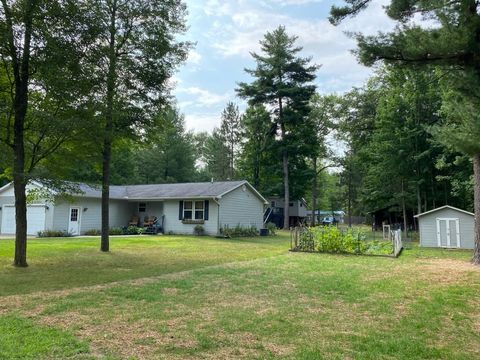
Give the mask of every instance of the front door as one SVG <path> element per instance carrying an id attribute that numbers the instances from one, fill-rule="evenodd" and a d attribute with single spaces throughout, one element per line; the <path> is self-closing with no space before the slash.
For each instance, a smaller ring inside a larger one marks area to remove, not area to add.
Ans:
<path id="1" fill-rule="evenodd" d="M 439 247 L 454 248 L 460 248 L 460 235 L 459 218 L 436 218 L 437 238 L 437 243 Z"/>
<path id="2" fill-rule="evenodd" d="M 70 210 L 69 219 L 69 223 L 68 232 L 73 235 L 80 235 L 80 208 L 78 207 L 71 207 Z"/>

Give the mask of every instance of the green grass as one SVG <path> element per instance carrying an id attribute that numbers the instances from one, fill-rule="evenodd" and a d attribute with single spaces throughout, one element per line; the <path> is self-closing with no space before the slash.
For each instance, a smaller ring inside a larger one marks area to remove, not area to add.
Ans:
<path id="1" fill-rule="evenodd" d="M 104 357 L 112 359 L 443 359 L 480 359 L 480 297 L 480 270 L 469 264 L 471 252 L 413 248 L 405 251 L 399 259 L 323 254 L 288 253 L 288 234 L 281 232 L 278 237 L 226 240 L 203 237 L 149 237 L 112 239 L 112 253 L 98 253 L 98 239 L 52 239 L 31 241 L 29 246 L 30 268 L 17 270 L 11 267 L 12 242 L 0 242 L 0 335 L 0 351 L 0 358 L 68 358 L 80 359 Z"/>

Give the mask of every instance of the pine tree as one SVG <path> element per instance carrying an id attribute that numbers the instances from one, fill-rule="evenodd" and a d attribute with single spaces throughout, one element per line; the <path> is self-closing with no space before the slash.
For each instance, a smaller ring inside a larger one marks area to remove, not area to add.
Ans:
<path id="1" fill-rule="evenodd" d="M 480 141 L 480 64 L 480 49 L 478 45 L 480 37 L 480 9 L 477 0 L 454 0 L 441 2 L 437 0 L 391 0 L 386 9 L 388 16 L 402 24 L 394 32 L 375 36 L 358 35 L 358 57 L 365 65 L 372 65 L 379 61 L 410 67 L 419 65 L 434 64 L 447 70 L 446 79 L 449 88 L 444 97 L 444 110 L 448 117 L 448 121 L 444 127 L 444 131 L 439 131 L 440 136 L 444 141 L 473 158 L 475 183 L 474 189 L 475 207 L 475 249 L 472 262 L 480 266 Z M 332 8 L 330 20 L 335 24 L 350 16 L 354 15 L 367 7 L 372 0 L 345 0 L 346 6 Z M 437 21 L 438 26 L 424 27 L 409 21 L 417 14 L 421 14 L 425 17 Z"/>
<path id="2" fill-rule="evenodd" d="M 311 125 L 308 117 L 310 110 L 309 102 L 315 91 L 315 87 L 312 83 L 318 66 L 310 64 L 311 59 L 299 57 L 298 54 L 303 48 L 296 45 L 297 36 L 288 36 L 284 27 L 281 26 L 272 32 L 267 32 L 264 39 L 260 41 L 262 54 L 253 53 L 252 55 L 257 65 L 255 69 L 246 69 L 247 73 L 254 77 L 252 84 L 240 83 L 237 91 L 240 96 L 248 100 L 250 106 L 263 105 L 272 109 L 272 119 L 278 133 L 279 152 L 282 159 L 284 206 L 284 228 L 289 229 L 289 212 L 290 192 L 294 187 L 299 188 L 301 181 L 305 176 L 304 170 L 305 158 L 316 140 L 312 133 Z M 291 183 L 290 169 L 294 169 L 294 176 L 298 176 L 299 183 Z"/>
<path id="3" fill-rule="evenodd" d="M 232 102 L 229 102 L 223 111 L 221 117 L 220 135 L 221 135 L 228 150 L 227 154 L 229 165 L 229 177 L 232 181 L 235 177 L 235 167 L 241 140 L 242 138 L 242 133 L 239 110 L 237 105 Z"/>

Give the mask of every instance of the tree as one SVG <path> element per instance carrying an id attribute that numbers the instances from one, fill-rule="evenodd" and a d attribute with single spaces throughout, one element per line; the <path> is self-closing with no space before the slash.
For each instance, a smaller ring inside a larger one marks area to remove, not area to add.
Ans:
<path id="1" fill-rule="evenodd" d="M 313 148 L 310 154 L 311 165 L 312 167 L 312 180 L 311 184 L 312 188 L 311 199 L 312 199 L 311 204 L 312 214 L 314 214 L 317 209 L 318 188 L 318 180 L 321 173 L 332 165 L 323 163 L 328 153 L 325 142 L 325 138 L 333 126 L 332 122 L 334 117 L 336 117 L 336 110 L 337 98 L 334 96 L 323 96 L 316 94 L 312 97 L 311 102 L 312 110 L 310 114 L 310 118 L 313 126 L 312 128 L 313 134 L 317 137 L 316 144 L 317 146 Z M 311 226 L 315 226 L 316 216 L 312 216 Z"/>
<path id="2" fill-rule="evenodd" d="M 472 157 L 475 181 L 474 191 L 475 217 L 475 248 L 472 262 L 480 266 L 480 142 L 480 118 L 479 114 L 480 104 L 480 50 L 478 43 L 480 36 L 480 8 L 477 0 L 454 0 L 440 3 L 436 0 L 392 0 L 386 9 L 388 16 L 402 24 L 394 32 L 375 36 L 357 35 L 359 60 L 368 66 L 380 61 L 406 66 L 434 64 L 443 68 L 447 73 L 448 91 L 445 100 L 445 110 L 449 115 L 445 128 L 450 136 L 441 137 L 444 141 L 453 145 L 459 150 Z M 347 6 L 332 8 L 330 21 L 337 23 L 349 16 L 354 15 L 368 6 L 371 0 L 346 0 Z M 426 18 L 435 20 L 439 26 L 425 27 L 409 21 L 417 14 L 421 14 Z M 462 105 L 461 108 L 447 104 Z"/>
<path id="3" fill-rule="evenodd" d="M 214 128 L 211 134 L 207 134 L 203 139 L 203 147 L 202 151 L 205 168 L 205 172 L 208 179 L 213 179 L 217 181 L 223 181 L 229 179 L 230 167 L 229 168 L 230 163 L 229 159 L 226 155 L 229 150 L 225 144 L 225 140 L 218 128 Z"/>
<path id="4" fill-rule="evenodd" d="M 193 142 L 192 134 L 185 132 L 184 117 L 175 109 L 169 109 L 158 116 L 158 129 L 149 129 L 148 134 L 143 145 L 136 148 L 134 158 L 137 165 L 137 178 L 140 183 L 156 183 L 179 182 L 186 182 L 191 181 L 195 174 L 195 150 Z"/>
<path id="5" fill-rule="evenodd" d="M 220 133 L 224 140 L 225 145 L 228 150 L 227 154 L 229 163 L 229 177 L 232 181 L 235 177 L 235 167 L 239 149 L 242 138 L 242 133 L 239 109 L 233 102 L 228 102 L 226 107 L 223 111 L 221 117 Z"/>
<path id="6" fill-rule="evenodd" d="M 97 18 L 91 29 L 99 40 L 96 47 L 91 49 L 91 57 L 98 65 L 93 72 L 98 84 L 94 91 L 99 100 L 99 111 L 98 120 L 100 125 L 102 164 L 102 222 L 101 251 L 109 251 L 109 192 L 111 169 L 112 147 L 115 140 L 127 133 L 141 135 L 141 129 L 168 100 L 168 80 L 178 64 L 185 60 L 189 44 L 177 41 L 176 36 L 186 31 L 185 20 L 186 6 L 179 0 L 127 0 L 90 0 L 89 3 Z"/>
<path id="7" fill-rule="evenodd" d="M 80 70 L 79 64 L 83 56 L 82 50 L 94 39 L 89 37 L 82 24 L 89 22 L 89 13 L 82 12 L 80 4 L 68 2 L 25 0 L 21 1 L 12 1 L 2 0 L 0 12 L 0 55 L 2 62 L 2 68 L 0 72 L 0 84 L 2 96 L 0 124 L 1 128 L 0 141 L 11 149 L 11 167 L 15 193 L 16 233 L 14 266 L 27 267 L 27 221 L 26 184 L 35 176 L 34 172 L 39 164 L 58 150 L 81 122 L 82 117 L 81 111 L 86 101 L 86 78 Z"/>
<path id="8" fill-rule="evenodd" d="M 267 32 L 264 39 L 260 41 L 262 54 L 251 53 L 257 65 L 255 69 L 246 69 L 247 73 L 254 77 L 252 84 L 240 83 L 237 92 L 242 98 L 248 99 L 249 106 L 262 105 L 271 108 L 273 122 L 279 135 L 278 148 L 282 159 L 284 207 L 284 228 L 289 229 L 289 213 L 290 191 L 295 185 L 298 189 L 305 176 L 305 158 L 317 139 L 312 134 L 311 124 L 308 117 L 310 110 L 309 102 L 315 91 L 315 86 L 311 83 L 315 78 L 315 73 L 319 66 L 309 64 L 312 59 L 298 57 L 301 47 L 295 45 L 297 37 L 287 35 L 285 27 L 281 26 L 272 32 Z M 290 169 L 298 175 L 298 182 L 291 184 Z"/>
<path id="9" fill-rule="evenodd" d="M 276 129 L 272 128 L 272 124 L 269 113 L 263 105 L 258 105 L 247 108 L 241 120 L 245 139 L 243 144 L 239 163 L 241 172 L 252 184 L 258 190 L 263 193 L 267 194 L 268 174 L 268 170 L 273 159 L 270 155 Z"/>

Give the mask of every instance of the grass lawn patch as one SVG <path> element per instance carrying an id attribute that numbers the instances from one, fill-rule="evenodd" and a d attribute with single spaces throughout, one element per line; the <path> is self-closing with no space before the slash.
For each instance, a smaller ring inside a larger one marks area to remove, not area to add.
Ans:
<path id="1" fill-rule="evenodd" d="M 289 236 L 283 231 L 278 237 L 237 240 L 185 237 L 139 238 L 140 242 L 117 243 L 110 257 L 122 261 L 115 253 L 144 254 L 151 269 L 120 271 L 121 263 L 112 260 L 105 264 L 96 259 L 97 271 L 101 274 L 109 268 L 116 274 L 110 282 L 104 277 L 97 281 L 92 277 L 88 286 L 81 286 L 81 275 L 72 273 L 84 266 L 85 253 L 97 256 L 96 249 L 76 247 L 77 256 L 71 258 L 57 248 L 51 251 L 58 259 L 69 258 L 71 267 L 62 268 L 65 276 L 76 282 L 65 287 L 63 277 L 49 277 L 33 291 L 22 293 L 24 284 L 6 286 L 11 295 L 0 295 L 0 317 L 8 322 L 18 321 L 47 336 L 59 336 L 57 353 L 39 353 L 45 358 L 65 357 L 78 358 L 105 356 L 114 359 L 409 359 L 480 359 L 480 298 L 480 270 L 468 263 L 471 252 L 413 248 L 405 251 L 401 258 L 366 257 L 288 252 Z M 17 344 L 37 340 L 8 325 L 16 335 Z M 49 255 L 45 252 L 32 268 L 48 262 Z M 5 277 L 10 268 L 5 265 L 0 274 Z M 4 357 L 14 353 L 14 348 L 7 348 Z M 29 248 L 36 248 L 33 240 Z M 30 346 L 41 348 L 41 343 Z"/>

